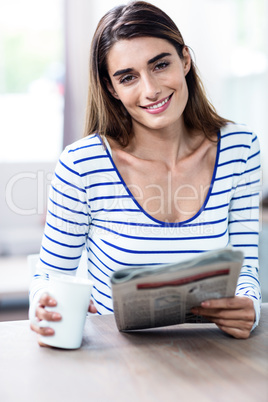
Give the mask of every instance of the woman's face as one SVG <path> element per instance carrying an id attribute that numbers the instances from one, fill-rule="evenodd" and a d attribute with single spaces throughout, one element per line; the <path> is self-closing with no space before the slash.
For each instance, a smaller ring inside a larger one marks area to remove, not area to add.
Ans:
<path id="1" fill-rule="evenodd" d="M 190 69 L 191 61 L 187 48 L 183 49 L 184 60 L 180 58 L 174 46 L 166 40 L 152 37 L 140 37 L 127 40 L 121 40 L 115 43 L 109 52 L 107 57 L 108 71 L 112 85 L 108 84 L 108 88 L 114 97 L 122 102 L 132 118 L 134 131 L 140 126 L 145 127 L 149 129 L 158 130 L 178 124 L 182 117 L 188 98 L 188 90 L 185 77 Z"/>

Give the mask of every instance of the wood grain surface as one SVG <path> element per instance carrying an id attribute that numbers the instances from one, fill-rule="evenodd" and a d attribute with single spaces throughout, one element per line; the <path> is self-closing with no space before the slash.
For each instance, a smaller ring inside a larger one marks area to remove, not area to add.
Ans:
<path id="1" fill-rule="evenodd" d="M 86 322 L 82 346 L 79 350 L 68 351 L 54 348 L 40 347 L 37 343 L 36 335 L 29 330 L 29 321 L 20 321 L 0 323 L 0 398 L 1 402 L 46 401 L 98 401 L 102 402 L 139 401 L 185 401 L 268 402 L 268 304 L 263 304 L 260 324 L 247 340 L 238 340 L 224 334 L 214 324 L 200 324 L 182 325 L 124 333 L 117 330 L 113 315 L 101 316 L 89 316 Z"/>

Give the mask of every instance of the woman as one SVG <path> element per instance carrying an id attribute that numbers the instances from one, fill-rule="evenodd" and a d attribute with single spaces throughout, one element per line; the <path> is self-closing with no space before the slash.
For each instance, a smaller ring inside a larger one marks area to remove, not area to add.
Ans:
<path id="1" fill-rule="evenodd" d="M 187 259 L 205 251 L 225 247 L 228 243 L 243 250 L 245 257 L 235 297 L 207 301 L 192 311 L 207 318 L 225 332 L 237 338 L 247 338 L 259 321 L 261 300 L 258 278 L 258 186 L 260 179 L 259 148 L 257 137 L 247 127 L 235 124 L 219 116 L 207 99 L 188 49 L 177 27 L 165 13 L 149 3 L 139 1 L 112 9 L 100 21 L 92 42 L 90 65 L 90 77 L 85 138 L 67 147 L 61 155 L 52 183 L 46 225 L 37 273 L 31 287 L 31 315 L 50 321 L 62 319 L 58 314 L 47 311 L 46 306 L 56 306 L 56 301 L 43 292 L 46 277 L 60 271 L 74 276 L 84 245 L 87 251 L 89 273 L 94 282 L 90 312 L 103 314 L 113 312 L 109 278 L 112 272 L 126 266 L 165 263 Z M 41 328 L 31 323 L 31 328 L 38 333 L 49 336 L 54 332 L 51 328 Z"/>

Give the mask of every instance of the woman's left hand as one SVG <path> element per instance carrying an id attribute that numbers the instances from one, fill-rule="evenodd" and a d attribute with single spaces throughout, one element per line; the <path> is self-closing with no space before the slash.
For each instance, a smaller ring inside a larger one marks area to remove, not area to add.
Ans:
<path id="1" fill-rule="evenodd" d="M 201 306 L 193 308 L 192 313 L 203 316 L 210 321 L 215 323 L 220 329 L 236 338 L 246 339 L 250 336 L 250 332 L 255 321 L 255 313 L 253 301 L 247 297 L 236 296 L 231 298 L 212 299 L 201 303 Z"/>

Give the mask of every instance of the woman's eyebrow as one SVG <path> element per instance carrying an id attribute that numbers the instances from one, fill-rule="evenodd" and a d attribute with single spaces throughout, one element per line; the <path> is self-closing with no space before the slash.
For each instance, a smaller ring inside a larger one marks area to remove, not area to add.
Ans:
<path id="1" fill-rule="evenodd" d="M 157 55 L 148 61 L 147 65 L 148 63 L 148 65 L 153 63 L 162 58 L 167 56 L 171 56 L 171 54 L 166 52 L 162 52 L 164 53 L 161 53 Z"/>
<path id="2" fill-rule="evenodd" d="M 158 60 L 162 58 L 167 56 L 171 56 L 171 54 L 166 52 L 162 52 L 151 59 L 147 62 L 148 65 L 152 64 Z M 123 74 L 130 73 L 134 71 L 134 68 L 127 68 L 125 69 L 119 70 L 114 73 L 113 76 L 115 77 Z"/>
<path id="3" fill-rule="evenodd" d="M 116 71 L 113 75 L 114 77 L 120 75 L 132 72 L 134 69 L 132 68 L 126 68 L 128 69 L 124 69 Z"/>

